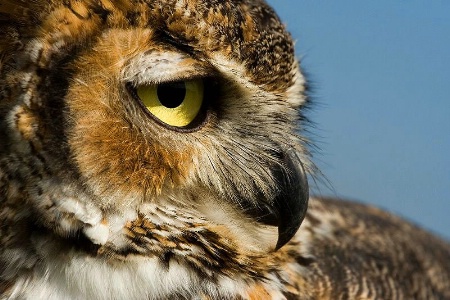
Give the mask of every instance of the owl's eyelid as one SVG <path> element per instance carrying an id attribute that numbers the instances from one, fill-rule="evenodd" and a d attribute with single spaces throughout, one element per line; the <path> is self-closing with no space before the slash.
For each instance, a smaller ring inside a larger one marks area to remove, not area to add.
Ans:
<path id="1" fill-rule="evenodd" d="M 169 51 L 164 53 L 156 53 L 148 52 L 142 53 L 132 59 L 124 66 L 121 78 L 124 83 L 133 82 L 134 86 L 145 85 L 155 85 L 163 83 L 214 77 L 218 77 L 218 71 L 207 62 L 198 60 L 188 56 L 183 53 Z"/>
<path id="2" fill-rule="evenodd" d="M 174 77 L 173 79 L 167 80 L 152 81 L 146 82 L 140 82 L 138 83 L 134 81 L 125 82 L 124 85 L 127 89 L 131 88 L 135 89 L 139 87 L 140 86 L 156 86 L 162 84 L 166 84 L 180 82 L 187 82 L 192 81 L 201 80 L 205 83 L 212 83 L 216 84 L 220 81 L 219 80 L 216 74 L 214 75 L 203 76 L 181 77 Z"/>
<path id="3" fill-rule="evenodd" d="M 135 88 L 145 85 L 148 86 L 154 86 L 163 84 L 167 84 L 181 82 L 186 82 L 200 80 L 207 81 L 212 79 L 216 77 L 213 76 L 194 76 L 190 77 L 175 77 L 172 79 L 164 80 L 152 81 L 136 83 L 137 82 L 127 82 L 124 84 L 129 85 L 130 85 Z"/>

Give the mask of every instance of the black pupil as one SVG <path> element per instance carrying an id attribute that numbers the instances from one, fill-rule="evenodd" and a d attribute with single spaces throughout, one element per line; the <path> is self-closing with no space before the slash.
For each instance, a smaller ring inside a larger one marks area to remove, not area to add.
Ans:
<path id="1" fill-rule="evenodd" d="M 162 105 L 168 108 L 175 108 L 181 105 L 185 98 L 186 94 L 186 89 L 185 82 L 181 81 L 179 82 L 163 83 L 158 85 L 157 90 L 158 99 Z"/>

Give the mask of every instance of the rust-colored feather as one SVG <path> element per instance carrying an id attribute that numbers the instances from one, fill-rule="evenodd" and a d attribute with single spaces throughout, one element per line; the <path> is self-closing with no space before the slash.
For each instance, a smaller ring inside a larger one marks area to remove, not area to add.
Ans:
<path id="1" fill-rule="evenodd" d="M 450 245 L 401 220 L 374 208 L 343 201 L 311 199 L 306 217 L 297 234 L 293 236 L 306 208 L 307 194 L 306 173 L 313 169 L 304 137 L 299 136 L 299 112 L 306 103 L 305 82 L 294 54 L 293 41 L 272 9 L 263 0 L 0 0 L 0 299 L 71 299 L 394 299 L 450 299 Z M 136 91 L 138 87 L 186 81 L 192 79 L 204 81 L 202 112 L 191 128 L 178 128 L 165 125 L 149 112 Z M 278 236 L 285 236 L 286 245 L 275 251 Z"/>

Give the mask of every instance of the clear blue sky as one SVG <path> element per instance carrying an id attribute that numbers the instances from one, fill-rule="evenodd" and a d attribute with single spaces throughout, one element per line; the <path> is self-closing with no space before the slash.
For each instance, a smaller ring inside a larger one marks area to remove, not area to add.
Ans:
<path id="1" fill-rule="evenodd" d="M 333 190 L 322 185 L 314 189 L 316 194 L 339 196 L 371 203 L 401 215 L 450 240 L 450 1 L 396 1 L 386 0 L 368 1 L 350 0 L 342 1 L 304 0 L 300 1 L 270 0 L 269 4 L 274 7 L 296 40 L 297 53 L 314 87 L 314 99 L 318 103 L 310 116 L 318 125 L 314 131 L 318 145 L 323 150 L 314 158 L 332 184 Z"/>

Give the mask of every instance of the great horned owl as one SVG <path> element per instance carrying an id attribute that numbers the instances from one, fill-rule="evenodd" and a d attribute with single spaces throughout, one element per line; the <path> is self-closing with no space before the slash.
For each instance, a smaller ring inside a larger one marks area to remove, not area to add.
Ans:
<path id="1" fill-rule="evenodd" d="M 300 135 L 305 127 L 306 83 L 295 57 L 291 38 L 272 9 L 261 0 L 211 1 L 197 0 L 0 0 L 0 299 L 450 299 L 450 246 L 413 225 L 372 207 L 328 199 L 309 199 L 307 177 L 314 169 L 308 150 L 309 140 Z"/>

